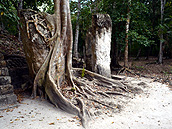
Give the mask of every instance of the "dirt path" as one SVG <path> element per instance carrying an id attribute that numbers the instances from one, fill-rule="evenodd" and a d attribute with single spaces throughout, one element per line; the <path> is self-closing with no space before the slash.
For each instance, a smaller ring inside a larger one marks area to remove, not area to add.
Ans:
<path id="1" fill-rule="evenodd" d="M 116 113 L 110 116 L 103 115 L 95 118 L 90 121 L 90 125 L 89 129 L 126 129 L 130 128 L 135 129 L 172 129 L 172 91 L 170 91 L 167 85 L 156 82 L 154 82 L 150 79 L 141 78 L 135 79 L 137 78 L 127 78 L 133 85 L 137 83 L 143 82 L 147 84 L 147 88 L 144 88 L 144 94 L 133 96 L 135 97 L 128 102 L 120 113 Z M 0 111 L 0 128 L 5 129 L 20 129 L 18 128 L 27 129 L 83 129 L 77 117 L 64 112 L 59 109 L 55 108 L 53 105 L 46 101 L 42 101 L 39 99 L 33 100 L 29 98 L 24 98 L 24 102 L 23 100 L 21 104 L 20 103 L 18 108 Z"/>

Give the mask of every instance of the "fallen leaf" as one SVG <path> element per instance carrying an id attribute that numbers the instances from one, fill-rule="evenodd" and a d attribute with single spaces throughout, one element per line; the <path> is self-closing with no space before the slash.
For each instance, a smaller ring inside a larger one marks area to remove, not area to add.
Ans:
<path id="1" fill-rule="evenodd" d="M 3 116 L 0 116 L 1 119 Z"/>
<path id="2" fill-rule="evenodd" d="M 76 116 L 74 117 L 72 118 L 78 120 L 80 119 L 78 116 Z"/>
<path id="3" fill-rule="evenodd" d="M 13 121 L 9 122 L 12 123 L 13 123 Z"/>
<path id="4" fill-rule="evenodd" d="M 55 125 L 55 123 L 53 122 L 51 123 L 48 124 L 50 125 Z"/>
<path id="5" fill-rule="evenodd" d="M 76 122 L 73 120 L 69 121 L 72 122 Z"/>
<path id="6" fill-rule="evenodd" d="M 38 96 L 36 96 L 36 99 L 41 98 Z"/>
<path id="7" fill-rule="evenodd" d="M 20 104 L 24 104 L 29 105 L 27 103 L 22 103 Z"/>
<path id="8" fill-rule="evenodd" d="M 19 121 L 21 119 L 15 119 L 15 121 Z"/>
<path id="9" fill-rule="evenodd" d="M 10 111 L 9 107 L 7 110 L 6 108 L 6 112 L 9 112 Z"/>
<path id="10" fill-rule="evenodd" d="M 114 123 L 113 121 L 112 124 Z"/>
<path id="11" fill-rule="evenodd" d="M 56 120 L 61 120 L 59 119 L 58 119 Z"/>

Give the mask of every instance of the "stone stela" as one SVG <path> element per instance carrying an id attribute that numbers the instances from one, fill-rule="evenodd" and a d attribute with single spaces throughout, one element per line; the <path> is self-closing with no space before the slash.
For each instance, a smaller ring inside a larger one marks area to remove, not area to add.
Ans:
<path id="1" fill-rule="evenodd" d="M 86 37 L 85 46 L 86 51 L 85 49 L 86 54 L 85 55 L 86 69 L 87 69 L 100 74 L 106 77 L 112 78 L 111 77 L 110 63 L 111 61 L 110 57 L 111 43 L 112 24 L 110 16 L 107 14 L 96 14 L 92 16 L 92 26 L 87 33 Z"/>

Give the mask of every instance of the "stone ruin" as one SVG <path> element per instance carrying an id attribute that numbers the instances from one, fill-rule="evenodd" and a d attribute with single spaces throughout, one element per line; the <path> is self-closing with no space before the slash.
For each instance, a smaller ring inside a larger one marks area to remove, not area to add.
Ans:
<path id="1" fill-rule="evenodd" d="M 9 76 L 9 72 L 7 67 L 6 62 L 4 59 L 3 53 L 2 55 L 0 52 L 0 106 L 2 106 L 8 104 L 15 104 L 17 101 L 17 99 L 16 94 L 15 96 L 13 89 L 14 91 L 13 85 L 11 85 L 11 77 Z"/>
<path id="2" fill-rule="evenodd" d="M 85 57 L 86 69 L 90 70 L 99 74 L 103 75 L 103 76 L 111 78 L 111 73 L 110 64 L 111 60 L 110 58 L 111 42 L 112 24 L 110 16 L 107 14 L 96 14 L 92 16 L 92 26 L 87 33 L 85 43 Z"/>
<path id="3" fill-rule="evenodd" d="M 17 102 L 17 97 L 14 93 L 14 90 L 23 90 L 28 87 L 25 86 L 28 86 L 27 83 L 30 80 L 29 76 L 28 67 L 25 58 L 21 56 L 13 55 L 9 55 L 0 53 L 0 110 L 6 108 L 3 106 L 7 106 L 11 104 L 16 104 Z"/>

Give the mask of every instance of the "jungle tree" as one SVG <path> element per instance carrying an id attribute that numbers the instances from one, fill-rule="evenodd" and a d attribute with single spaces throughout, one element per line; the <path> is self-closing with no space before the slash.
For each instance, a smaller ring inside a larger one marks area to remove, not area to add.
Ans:
<path id="1" fill-rule="evenodd" d="M 106 111 L 110 108 L 112 112 L 121 107 L 111 98 L 115 98 L 110 95 L 117 95 L 124 96 L 128 94 L 132 89 L 126 85 L 124 86 L 121 81 L 114 80 L 89 71 L 84 69 L 76 68 L 72 68 L 71 64 L 72 62 L 72 41 L 73 41 L 71 21 L 69 5 L 69 0 L 54 0 L 54 14 L 43 13 L 39 12 L 29 9 L 20 11 L 21 31 L 22 31 L 21 35 L 27 62 L 28 64 L 31 77 L 34 78 L 32 96 L 36 97 L 38 92 L 41 97 L 48 97 L 53 104 L 66 112 L 71 113 L 80 117 L 83 125 L 86 125 L 88 118 L 94 114 L 95 108 L 102 109 L 99 111 Z M 100 26 L 105 24 L 101 22 Z"/>

